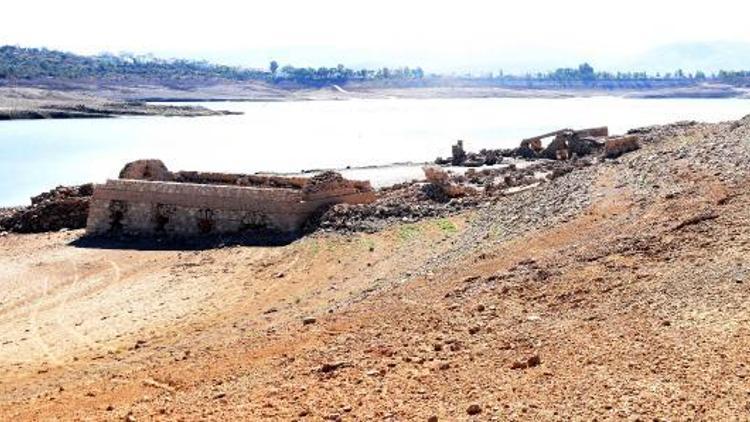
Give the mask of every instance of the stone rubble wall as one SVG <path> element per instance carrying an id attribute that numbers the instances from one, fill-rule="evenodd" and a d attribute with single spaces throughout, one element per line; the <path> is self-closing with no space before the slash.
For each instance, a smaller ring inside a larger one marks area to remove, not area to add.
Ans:
<path id="1" fill-rule="evenodd" d="M 311 215 L 322 207 L 337 203 L 366 203 L 375 200 L 374 192 L 363 192 L 350 188 L 340 188 L 308 195 L 298 189 L 270 188 L 261 188 L 242 186 L 214 185 L 121 179 L 108 181 L 103 185 L 96 185 L 91 203 L 87 225 L 87 234 L 94 235 L 120 231 L 126 234 L 157 234 L 194 235 L 212 233 L 231 233 L 254 229 L 266 229 L 284 232 L 297 232 Z"/>

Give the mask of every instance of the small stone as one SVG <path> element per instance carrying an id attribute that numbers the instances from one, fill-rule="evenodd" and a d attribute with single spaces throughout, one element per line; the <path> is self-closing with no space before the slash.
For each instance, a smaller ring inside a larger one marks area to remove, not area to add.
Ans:
<path id="1" fill-rule="evenodd" d="M 213 398 L 216 399 L 221 399 L 226 397 L 226 393 L 224 392 L 220 392 L 216 394 L 215 394 Z"/>
<path id="2" fill-rule="evenodd" d="M 344 367 L 348 366 L 348 363 L 340 361 L 336 362 L 323 364 L 319 369 L 319 371 L 325 373 L 329 373 Z"/>
<path id="3" fill-rule="evenodd" d="M 438 422 L 438 417 L 436 416 L 430 416 L 427 420 L 427 422 Z"/>
<path id="4" fill-rule="evenodd" d="M 540 358 L 538 354 L 534 354 L 527 359 L 527 367 L 534 367 L 538 366 L 541 362 Z"/>
<path id="5" fill-rule="evenodd" d="M 477 333 L 480 331 L 480 327 L 478 326 L 473 326 L 469 328 L 468 332 L 472 335 Z"/>
<path id="6" fill-rule="evenodd" d="M 479 304 L 476 309 L 478 311 L 476 312 L 481 312 L 485 311 L 485 306 L 483 304 Z"/>
<path id="7" fill-rule="evenodd" d="M 466 411 L 468 415 L 476 415 L 482 412 L 482 411 L 481 407 L 477 404 L 473 404 L 469 406 L 468 407 Z"/>
<path id="8" fill-rule="evenodd" d="M 317 321 L 315 317 L 305 317 L 302 319 L 303 325 L 308 325 L 315 324 Z"/>
<path id="9" fill-rule="evenodd" d="M 285 277 L 285 274 L 283 272 L 279 272 L 275 274 L 275 278 L 281 278 Z"/>

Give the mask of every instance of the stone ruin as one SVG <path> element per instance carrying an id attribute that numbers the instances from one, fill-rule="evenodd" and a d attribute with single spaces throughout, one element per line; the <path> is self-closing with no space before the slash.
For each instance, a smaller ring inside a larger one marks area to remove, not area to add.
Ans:
<path id="1" fill-rule="evenodd" d="M 504 158 L 520 158 L 530 160 L 538 159 L 559 160 L 567 160 L 592 155 L 597 155 L 607 158 L 615 158 L 622 154 L 639 148 L 638 136 L 610 136 L 607 126 L 580 130 L 564 129 L 555 131 L 522 140 L 518 148 L 510 149 L 489 150 L 484 149 L 477 153 L 466 152 L 463 147 L 463 141 L 459 141 L 452 148 L 452 157 L 444 159 L 439 158 L 434 162 L 439 165 L 448 165 L 468 167 L 477 167 L 501 163 Z M 545 138 L 553 138 L 546 146 L 542 146 Z"/>
<path id="2" fill-rule="evenodd" d="M 86 229 L 89 236 L 116 233 L 140 235 L 177 235 L 182 236 L 239 233 L 254 230 L 285 233 L 298 232 L 313 214 L 334 204 L 365 204 L 376 200 L 375 193 L 368 182 L 347 180 L 337 173 L 327 172 L 308 178 L 196 172 L 188 171 L 170 172 L 160 160 L 139 160 L 126 165 L 117 180 L 108 180 L 105 184 L 95 185 L 90 204 Z"/>

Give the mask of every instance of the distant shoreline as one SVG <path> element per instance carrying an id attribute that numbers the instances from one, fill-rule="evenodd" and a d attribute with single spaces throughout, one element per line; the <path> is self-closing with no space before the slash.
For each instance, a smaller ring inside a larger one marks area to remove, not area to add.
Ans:
<path id="1" fill-rule="evenodd" d="M 450 87 L 387 87 L 347 86 L 343 89 L 333 86 L 316 89 L 279 89 L 263 84 L 221 84 L 183 89 L 170 88 L 162 86 L 101 86 L 93 84 L 69 84 L 59 83 L 54 86 L 0 86 L 0 121 L 40 119 L 101 118 L 127 116 L 155 116 L 196 117 L 239 114 L 235 112 L 216 110 L 194 105 L 168 105 L 151 103 L 275 102 L 304 101 L 336 101 L 366 99 L 479 99 L 488 98 L 537 98 L 556 99 L 587 98 L 603 96 L 625 98 L 654 99 L 750 99 L 750 90 L 724 85 L 702 85 L 667 89 L 613 90 L 591 89 L 562 89 L 558 90 L 464 86 Z"/>

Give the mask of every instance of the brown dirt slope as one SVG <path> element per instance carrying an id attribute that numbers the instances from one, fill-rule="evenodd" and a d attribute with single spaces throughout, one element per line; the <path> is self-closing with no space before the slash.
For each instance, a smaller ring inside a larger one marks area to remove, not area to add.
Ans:
<path id="1" fill-rule="evenodd" d="M 744 420 L 750 417 L 750 262 L 750 119 L 715 125 L 683 124 L 644 130 L 645 148 L 614 161 L 576 171 L 538 188 L 501 199 L 495 204 L 456 217 L 395 226 L 375 234 L 342 235 L 321 234 L 278 248 L 234 247 L 203 251 L 160 251 L 78 248 L 67 244 L 81 232 L 46 235 L 11 235 L 0 239 L 0 414 L 2 420 L 261 420 L 571 420 L 589 419 L 672 420 Z"/>

